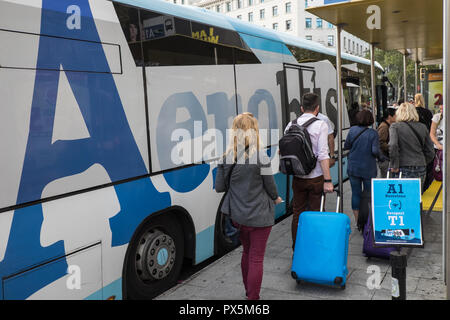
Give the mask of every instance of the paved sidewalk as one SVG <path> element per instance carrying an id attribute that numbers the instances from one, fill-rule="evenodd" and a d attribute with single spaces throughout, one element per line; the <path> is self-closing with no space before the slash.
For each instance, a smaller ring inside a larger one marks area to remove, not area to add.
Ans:
<path id="1" fill-rule="evenodd" d="M 368 260 L 362 253 L 363 235 L 354 228 L 355 223 L 350 206 L 351 191 L 347 182 L 345 188 L 344 210 L 352 221 L 352 233 L 350 237 L 348 263 L 349 273 L 345 290 L 304 283 L 299 286 L 290 274 L 292 253 L 291 244 L 291 216 L 274 226 L 268 241 L 264 264 L 264 273 L 261 291 L 261 300 L 391 300 L 391 268 L 388 261 L 373 258 Z M 407 300 L 440 300 L 445 299 L 445 286 L 443 282 L 442 261 L 442 216 L 440 212 L 434 212 L 429 216 L 424 216 L 423 223 L 425 242 L 425 248 L 408 249 L 407 284 Z M 159 300 L 245 300 L 245 293 L 241 278 L 240 262 L 242 246 L 234 250 L 163 294 L 154 299 Z M 381 273 L 381 289 L 371 289 L 367 287 L 366 283 L 371 273 L 367 273 L 368 267 L 372 265 L 379 266 Z M 333 211 L 335 207 L 336 195 L 327 197 L 326 210 Z"/>

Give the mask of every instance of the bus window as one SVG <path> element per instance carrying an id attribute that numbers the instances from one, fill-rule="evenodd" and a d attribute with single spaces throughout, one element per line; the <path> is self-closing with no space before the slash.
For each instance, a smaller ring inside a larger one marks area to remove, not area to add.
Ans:
<path id="1" fill-rule="evenodd" d="M 299 63 L 304 63 L 321 61 L 326 60 L 328 59 L 334 66 L 335 64 L 335 57 L 306 49 L 293 46 L 289 45 L 287 45 L 288 48 Z"/>
<path id="2" fill-rule="evenodd" d="M 259 64 L 261 63 L 254 53 L 253 52 L 239 49 L 234 49 L 235 64 Z"/>
<path id="3" fill-rule="evenodd" d="M 194 23 L 189 21 L 159 14 L 147 11 L 141 10 L 140 14 L 143 31 L 143 44 L 144 62 L 145 66 L 163 66 L 186 65 L 220 65 L 233 63 L 233 55 L 231 47 L 216 44 L 220 36 L 215 36 L 215 30 L 210 27 L 208 37 L 200 37 L 199 31 L 194 32 L 193 27 Z M 197 26 L 197 29 L 201 27 Z"/>
<path id="4" fill-rule="evenodd" d="M 142 66 L 143 64 L 141 43 L 141 39 L 142 35 L 141 30 L 139 23 L 139 12 L 137 9 L 121 5 L 114 3 L 115 8 L 121 25 L 130 49 L 137 66 Z"/>

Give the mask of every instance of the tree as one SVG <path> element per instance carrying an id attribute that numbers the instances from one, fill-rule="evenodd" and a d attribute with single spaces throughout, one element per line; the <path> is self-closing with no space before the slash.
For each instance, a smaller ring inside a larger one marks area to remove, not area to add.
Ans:
<path id="1" fill-rule="evenodd" d="M 402 98 L 404 97 L 400 97 L 400 93 L 403 88 L 403 54 L 396 50 L 390 50 L 386 51 L 376 48 L 375 53 L 375 60 L 385 69 L 385 74 L 388 78 L 395 88 L 396 92 L 396 99 Z M 415 62 L 407 57 L 407 92 L 409 98 L 413 96 L 415 92 Z M 438 66 L 428 66 L 425 68 L 434 69 Z M 370 59 L 370 54 L 366 58 Z"/>

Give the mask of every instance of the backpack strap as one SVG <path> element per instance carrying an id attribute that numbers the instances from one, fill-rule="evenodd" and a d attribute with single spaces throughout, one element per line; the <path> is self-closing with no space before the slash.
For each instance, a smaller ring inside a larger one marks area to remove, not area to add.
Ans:
<path id="1" fill-rule="evenodd" d="M 320 120 L 316 117 L 313 117 L 302 125 L 301 126 L 301 127 L 306 128 L 310 125 L 316 121 Z M 291 123 L 291 125 L 298 125 L 298 118 L 294 120 Z"/>
<path id="2" fill-rule="evenodd" d="M 320 120 L 316 117 L 314 117 L 312 118 L 303 124 L 302 127 L 306 129 L 307 127 L 316 121 Z"/>

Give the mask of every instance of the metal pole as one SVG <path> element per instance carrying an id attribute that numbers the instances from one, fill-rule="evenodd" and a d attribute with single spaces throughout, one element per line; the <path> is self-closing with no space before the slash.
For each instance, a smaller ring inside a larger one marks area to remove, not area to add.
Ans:
<path id="1" fill-rule="evenodd" d="M 371 82 L 372 102 L 372 110 L 375 122 L 374 121 L 374 126 L 376 126 L 377 120 L 377 116 L 378 112 L 377 107 L 376 86 L 376 79 L 375 58 L 375 44 L 371 42 L 370 47 L 371 68 Z"/>
<path id="2" fill-rule="evenodd" d="M 418 50 L 416 47 L 416 51 L 415 68 L 415 87 L 414 91 L 416 95 L 418 92 L 418 67 L 419 63 Z"/>
<path id="3" fill-rule="evenodd" d="M 343 111 L 342 72 L 341 65 L 341 34 L 343 25 L 339 24 L 336 29 L 337 29 L 336 65 L 337 73 L 337 80 L 338 102 L 338 108 L 337 113 L 338 117 L 337 121 L 338 143 L 338 185 L 340 196 L 343 197 L 343 176 L 342 153 L 342 145 Z M 339 206 L 339 212 L 343 212 L 343 201 L 340 201 Z"/>
<path id="4" fill-rule="evenodd" d="M 416 95 L 418 92 L 418 61 L 415 61 L 415 91 L 414 91 Z"/>
<path id="5" fill-rule="evenodd" d="M 392 300 L 406 300 L 406 277 L 407 257 L 406 253 L 402 252 L 400 248 L 397 249 L 399 250 L 390 252 L 390 259 L 392 270 Z"/>
<path id="6" fill-rule="evenodd" d="M 449 219 L 447 219 L 448 207 L 450 196 L 447 192 L 447 187 L 450 180 L 450 176 L 447 171 L 448 165 L 448 150 L 447 146 L 450 136 L 450 132 L 448 132 L 448 128 L 450 128 L 450 119 L 448 116 L 448 110 L 450 99 L 450 53 L 448 48 L 449 38 L 449 31 L 450 25 L 449 21 L 450 17 L 450 5 L 447 0 L 443 0 L 443 45 L 443 58 L 444 62 L 443 71 L 443 76 L 444 82 L 443 86 L 444 90 L 444 107 L 443 111 L 444 129 L 444 148 L 443 167 L 444 171 L 443 190 L 443 213 L 442 211 L 443 219 L 443 257 L 444 281 L 447 285 L 446 290 L 446 296 L 448 301 L 450 298 L 450 287 L 448 283 L 448 280 L 450 276 L 449 261 L 450 254 L 449 252 L 448 237 L 450 230 Z"/>
<path id="7" fill-rule="evenodd" d="M 404 81 L 403 85 L 404 89 L 404 101 L 407 102 L 407 53 L 405 50 L 405 52 L 403 55 L 403 75 Z"/>

